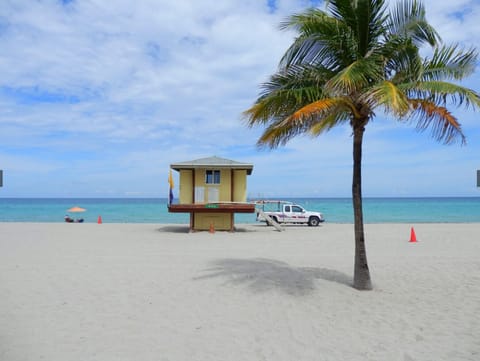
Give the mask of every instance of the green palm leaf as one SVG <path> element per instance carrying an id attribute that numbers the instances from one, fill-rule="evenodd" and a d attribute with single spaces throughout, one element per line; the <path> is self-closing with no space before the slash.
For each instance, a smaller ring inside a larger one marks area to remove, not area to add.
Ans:
<path id="1" fill-rule="evenodd" d="M 385 81 L 373 87 L 362 96 L 361 100 L 370 106 L 372 109 L 378 107 L 383 107 L 386 112 L 390 112 L 397 116 L 401 117 L 407 114 L 410 111 L 408 97 L 391 81 Z"/>
<path id="2" fill-rule="evenodd" d="M 476 65 L 477 57 L 477 52 L 473 49 L 466 51 L 461 50 L 457 44 L 448 46 L 444 46 L 434 49 L 434 53 L 432 59 L 426 59 L 424 65 L 424 80 L 438 80 L 449 79 L 460 80 L 473 73 Z"/>
<path id="3" fill-rule="evenodd" d="M 410 84 L 403 84 L 399 86 L 401 88 L 412 97 L 423 98 L 438 104 L 441 105 L 447 105 L 450 101 L 453 105 L 460 106 L 464 105 L 467 107 L 480 107 L 480 96 L 477 92 L 459 85 L 442 81 L 423 81 Z"/>
<path id="4" fill-rule="evenodd" d="M 390 16 L 390 21 L 388 24 L 390 36 L 398 36 L 404 38 L 411 38 L 417 46 L 427 43 L 435 47 L 440 41 L 440 37 L 436 31 L 427 21 L 425 15 L 425 9 L 423 5 L 420 1 L 412 0 L 397 1 L 397 3 Z"/>

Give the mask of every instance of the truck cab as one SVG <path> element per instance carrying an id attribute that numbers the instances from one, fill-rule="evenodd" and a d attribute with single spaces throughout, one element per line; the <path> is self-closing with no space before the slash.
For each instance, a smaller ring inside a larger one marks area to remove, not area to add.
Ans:
<path id="1" fill-rule="evenodd" d="M 283 212 L 284 222 L 293 222 L 291 223 L 299 222 L 304 223 L 306 219 L 307 218 L 305 209 L 298 205 L 285 205 L 283 209 Z"/>

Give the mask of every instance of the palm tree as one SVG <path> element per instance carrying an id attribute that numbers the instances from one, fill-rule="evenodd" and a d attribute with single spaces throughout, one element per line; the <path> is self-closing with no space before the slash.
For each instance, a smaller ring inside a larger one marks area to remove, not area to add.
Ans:
<path id="1" fill-rule="evenodd" d="M 443 45 L 439 36 L 426 20 L 424 7 L 421 2 L 413 0 L 401 0 L 390 11 L 385 0 L 329 0 L 326 11 L 310 9 L 301 14 L 293 15 L 281 24 L 281 29 L 294 29 L 298 35 L 281 60 L 278 71 L 262 86 L 262 91 L 254 105 L 243 113 L 250 128 L 259 125 L 266 128 L 256 144 L 260 147 L 275 148 L 286 143 L 294 137 L 303 134 L 318 136 L 334 127 L 348 123 L 352 127 L 353 145 L 353 168 L 352 193 L 354 216 L 355 244 L 354 289 L 369 290 L 372 286 L 366 253 L 363 217 L 361 179 L 362 144 L 365 129 L 377 110 L 400 121 L 415 123 L 418 130 L 429 129 L 436 140 L 449 144 L 459 141 L 465 144 L 465 138 L 458 121 L 446 107 L 453 106 L 480 107 L 479 93 L 451 82 L 460 80 L 474 71 L 477 55 L 475 48 L 465 50 L 456 45 Z M 420 55 L 420 47 L 427 45 L 430 50 L 428 57 Z"/>

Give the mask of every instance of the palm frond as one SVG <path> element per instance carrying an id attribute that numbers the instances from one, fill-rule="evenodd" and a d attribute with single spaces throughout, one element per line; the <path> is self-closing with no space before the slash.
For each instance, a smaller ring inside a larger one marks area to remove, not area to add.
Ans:
<path id="1" fill-rule="evenodd" d="M 327 76 L 322 69 L 317 69 L 293 66 L 285 71 L 279 72 L 271 76 L 270 80 L 262 85 L 262 92 L 254 105 L 243 113 L 243 116 L 246 121 L 247 125 L 251 127 L 258 124 L 265 124 L 270 122 L 270 118 L 278 117 L 283 118 L 294 109 L 298 109 L 305 105 L 323 97 L 323 86 L 324 82 L 323 78 Z"/>
<path id="2" fill-rule="evenodd" d="M 409 84 L 408 83 L 399 85 L 400 88 L 407 93 L 409 97 L 426 99 L 437 104 L 447 105 L 448 101 L 457 106 L 465 105 L 467 107 L 480 108 L 480 95 L 473 90 L 453 83 L 441 81 L 422 81 Z"/>
<path id="3" fill-rule="evenodd" d="M 341 54 L 338 49 L 340 44 L 347 42 L 347 39 L 341 39 L 338 37 L 332 36 L 327 40 L 324 39 L 318 36 L 314 37 L 299 37 L 290 47 L 286 52 L 280 61 L 279 68 L 287 68 L 294 65 L 311 66 L 321 66 L 334 71 L 338 70 L 342 66 L 343 62 L 349 62 L 351 59 L 348 54 Z M 333 39 L 337 39 L 337 41 L 333 41 Z M 334 56 L 331 54 L 337 54 Z M 345 38 L 344 34 L 342 37 Z"/>
<path id="4" fill-rule="evenodd" d="M 311 8 L 302 13 L 298 14 L 294 14 L 290 16 L 281 22 L 279 28 L 282 30 L 294 30 L 298 33 L 308 35 L 316 34 L 318 31 L 323 32 L 321 29 L 325 24 L 332 23 L 336 23 L 330 15 L 319 9 Z"/>
<path id="5" fill-rule="evenodd" d="M 335 112 L 326 116 L 319 122 L 313 124 L 309 130 L 309 132 L 314 138 L 324 133 L 341 124 L 345 123 L 351 119 L 351 114 L 348 112 Z"/>
<path id="6" fill-rule="evenodd" d="M 387 17 L 385 2 L 384 0 L 364 0 L 360 1 L 349 1 L 353 4 L 355 17 L 354 22 L 349 22 L 350 18 L 346 20 L 347 24 L 352 27 L 358 44 L 358 51 L 360 56 L 363 57 L 367 55 L 378 42 L 379 38 L 385 33 L 385 21 Z"/>
<path id="7" fill-rule="evenodd" d="M 403 91 L 392 82 L 390 81 L 383 81 L 383 82 L 373 87 L 361 97 L 361 101 L 369 104 L 372 109 L 379 107 L 383 107 L 386 112 L 390 112 L 397 116 L 404 116 L 410 109 L 408 99 Z"/>
<path id="8" fill-rule="evenodd" d="M 367 59 L 360 59 L 352 63 L 340 71 L 328 81 L 326 82 L 325 86 L 331 93 L 335 94 L 344 95 L 357 93 L 361 89 L 363 89 L 383 78 L 383 69 L 382 64 L 377 62 L 372 57 Z"/>
<path id="9" fill-rule="evenodd" d="M 341 22 L 316 9 L 312 9 L 303 14 L 292 16 L 282 23 L 282 29 L 294 28 L 298 31 L 299 35 L 283 56 L 280 62 L 280 68 L 286 68 L 292 65 L 304 65 L 317 66 L 319 65 L 332 70 L 338 70 L 342 65 L 355 59 L 356 48 L 356 44 L 352 36 L 351 30 Z"/>
<path id="10" fill-rule="evenodd" d="M 282 124 L 286 125 L 287 122 L 299 125 L 310 122 L 318 116 L 323 117 L 331 113 L 345 112 L 346 111 L 354 115 L 354 117 L 361 117 L 351 100 L 345 97 L 338 97 L 336 98 L 325 98 L 306 105 L 292 114 L 292 116 L 286 119 Z"/>
<path id="11" fill-rule="evenodd" d="M 385 74 L 385 78 L 390 80 L 396 84 L 419 81 L 423 73 L 423 64 L 418 47 L 414 45 L 411 39 L 396 37 L 390 37 L 387 41 L 381 48 L 379 52 L 380 56 L 385 60 L 384 70 Z"/>
<path id="12" fill-rule="evenodd" d="M 345 25 L 351 32 L 355 40 L 357 55 L 356 59 L 367 55 L 378 41 L 379 37 L 383 35 L 385 31 L 384 24 L 387 18 L 385 0 L 332 0 L 327 2 L 327 7 L 334 18 Z"/>
<path id="13" fill-rule="evenodd" d="M 405 38 L 410 38 L 414 41 L 416 45 L 421 45 L 425 43 L 435 46 L 439 44 L 441 40 L 440 37 L 436 31 L 426 20 L 424 5 L 420 1 L 414 0 L 405 0 L 397 2 L 396 6 L 390 14 L 389 34 L 392 36 L 399 36 Z"/>
<path id="14" fill-rule="evenodd" d="M 265 147 L 274 148 L 280 145 L 284 145 L 292 138 L 298 135 L 308 133 L 314 135 L 318 135 L 323 132 L 332 128 L 342 122 L 346 121 L 354 108 L 353 104 L 346 99 L 342 98 L 326 98 L 307 105 L 298 110 L 291 115 L 282 119 L 278 117 L 272 120 L 270 124 L 259 139 L 257 143 L 258 147 Z"/>
<path id="15" fill-rule="evenodd" d="M 296 135 L 301 133 L 292 127 L 279 127 L 275 121 L 269 125 L 257 141 L 257 147 L 262 148 L 269 148 L 271 149 L 276 148 L 281 145 L 285 145 L 289 139 L 293 138 Z"/>
<path id="16" fill-rule="evenodd" d="M 436 80 L 451 79 L 460 80 L 473 73 L 475 69 L 478 54 L 475 49 L 472 49 L 465 51 L 456 44 L 448 46 L 443 46 L 435 49 L 432 58 L 425 61 L 424 66 L 424 80 Z"/>
<path id="17" fill-rule="evenodd" d="M 459 123 L 455 117 L 444 107 L 423 99 L 411 99 L 410 102 L 413 110 L 411 114 L 410 119 L 417 122 L 416 128 L 420 131 L 424 131 L 429 128 L 431 129 L 431 133 L 433 138 L 445 144 L 451 144 L 460 139 L 461 144 L 465 144 L 466 140 Z"/>

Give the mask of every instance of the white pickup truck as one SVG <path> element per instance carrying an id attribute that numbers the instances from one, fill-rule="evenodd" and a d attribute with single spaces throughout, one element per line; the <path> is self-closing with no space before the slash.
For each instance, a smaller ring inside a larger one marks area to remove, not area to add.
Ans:
<path id="1" fill-rule="evenodd" d="M 324 222 L 324 218 L 321 212 L 308 211 L 299 205 L 287 202 L 262 201 L 261 203 L 257 202 L 257 221 L 269 223 L 268 217 L 273 221 L 279 224 L 286 223 L 307 224 L 310 226 L 317 226 L 322 222 Z M 272 205 L 276 205 L 276 209 L 272 210 Z"/>

